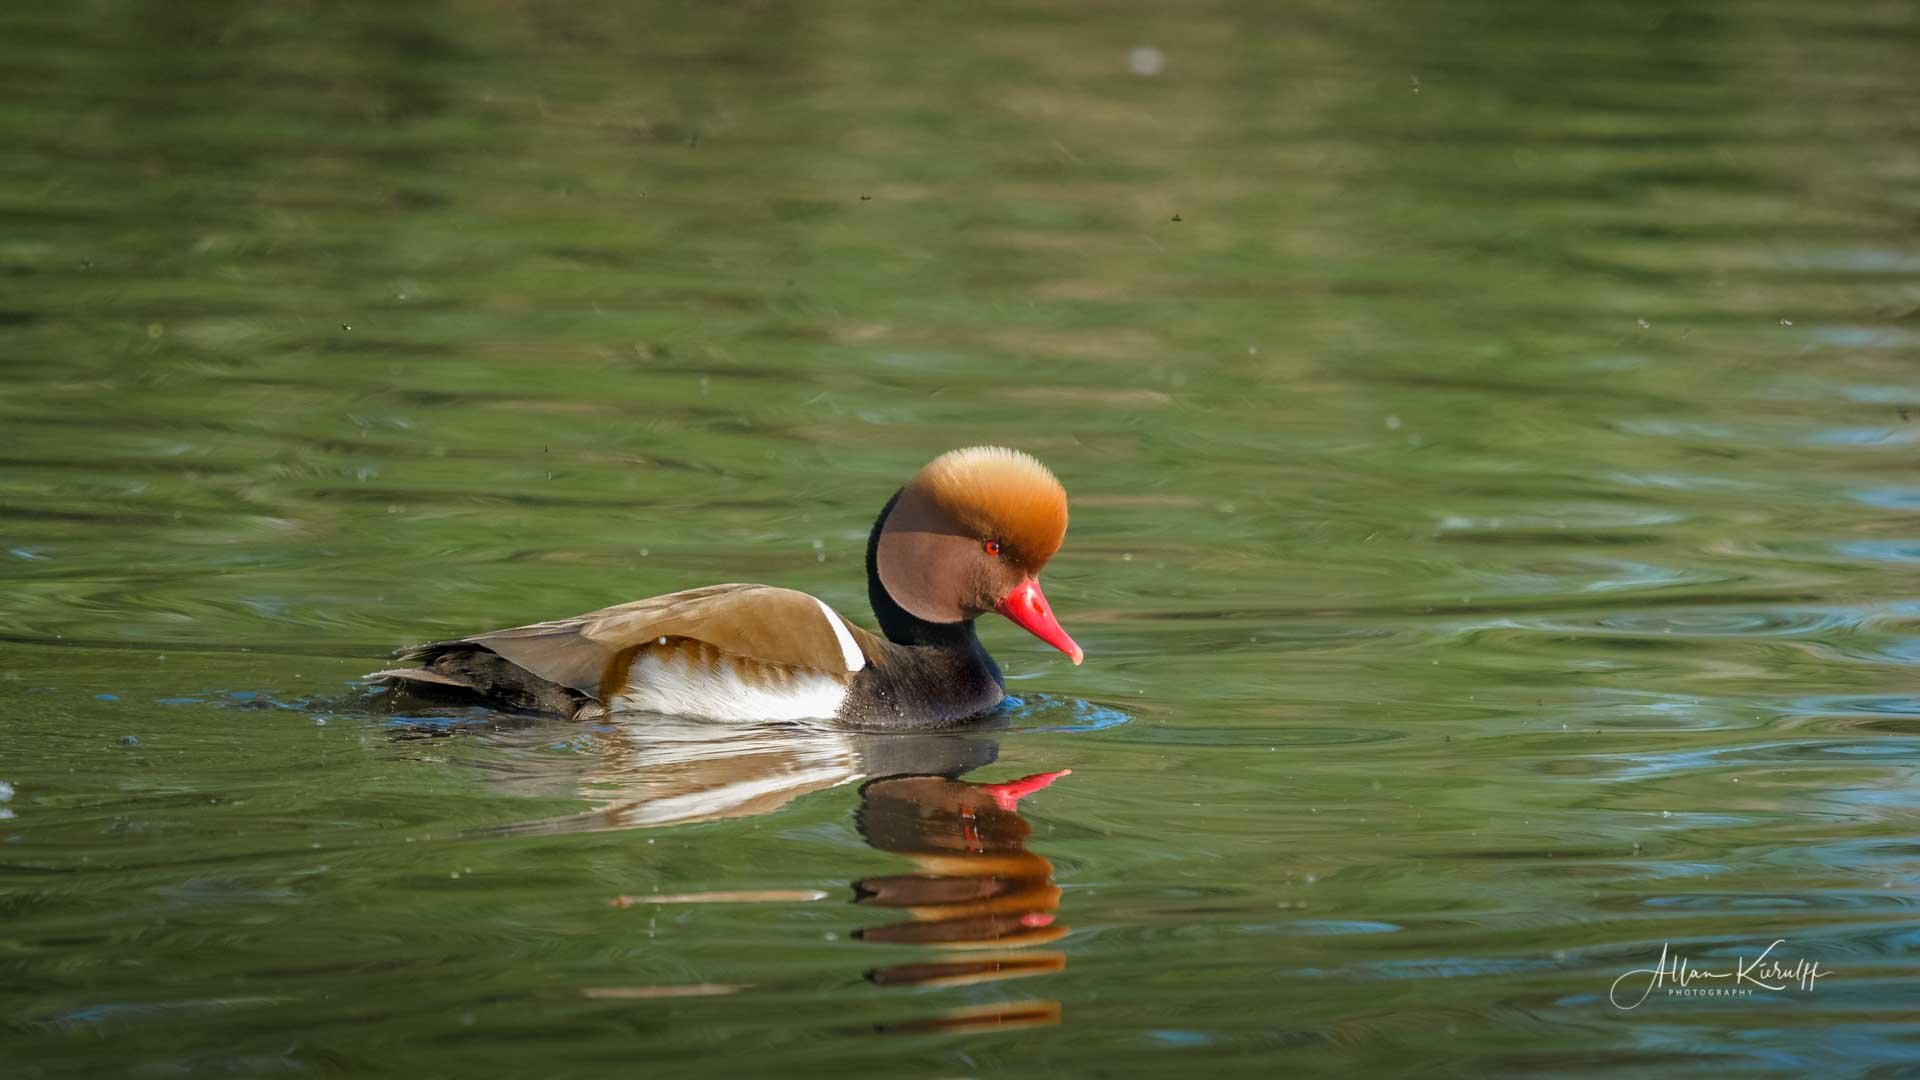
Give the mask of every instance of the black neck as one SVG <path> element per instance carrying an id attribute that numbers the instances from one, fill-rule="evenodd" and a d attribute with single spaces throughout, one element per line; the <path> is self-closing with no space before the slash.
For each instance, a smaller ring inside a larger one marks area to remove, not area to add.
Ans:
<path id="1" fill-rule="evenodd" d="M 936 623 L 921 619 L 902 608 L 890 595 L 880 578 L 877 559 L 878 546 L 882 530 L 901 493 L 897 491 L 880 513 L 870 533 L 866 557 L 869 601 L 881 630 L 887 639 L 901 645 L 977 651 L 983 658 L 987 655 L 976 637 L 973 619 L 952 623 Z"/>

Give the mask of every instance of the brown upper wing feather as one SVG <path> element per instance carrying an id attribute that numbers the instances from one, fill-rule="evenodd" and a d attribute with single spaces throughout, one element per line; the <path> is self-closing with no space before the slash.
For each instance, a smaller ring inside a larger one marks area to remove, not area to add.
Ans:
<path id="1" fill-rule="evenodd" d="M 695 639 L 733 656 L 839 674 L 849 671 L 837 638 L 814 597 L 797 591 L 754 584 L 723 584 L 625 603 L 570 618 L 476 635 L 462 639 L 484 647 L 541 677 L 597 696 L 611 664 L 620 655 L 665 637 Z M 864 653 L 871 636 L 841 618 Z"/>

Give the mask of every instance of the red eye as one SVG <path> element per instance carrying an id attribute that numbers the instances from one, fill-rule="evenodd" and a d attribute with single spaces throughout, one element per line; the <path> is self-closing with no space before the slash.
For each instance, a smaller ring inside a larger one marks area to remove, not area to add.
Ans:
<path id="1" fill-rule="evenodd" d="M 984 545 L 984 549 L 989 556 L 997 557 L 1001 554 L 1002 548 L 1000 543 L 996 540 L 987 540 Z"/>

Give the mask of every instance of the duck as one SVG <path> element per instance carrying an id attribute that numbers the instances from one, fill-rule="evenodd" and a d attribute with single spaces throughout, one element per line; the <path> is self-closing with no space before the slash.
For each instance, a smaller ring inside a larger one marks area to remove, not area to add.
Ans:
<path id="1" fill-rule="evenodd" d="M 365 676 L 374 684 L 436 701 L 454 697 L 501 709 L 585 720 L 641 712 L 743 723 L 819 721 L 867 730 L 922 730 L 956 725 L 985 716 L 1007 697 L 1002 671 L 976 635 L 975 619 L 996 612 L 1080 664 L 1084 652 L 1060 625 L 1039 583 L 1039 574 L 1062 545 L 1068 521 L 1066 491 L 1046 466 L 1024 452 L 995 445 L 949 450 L 924 466 L 886 502 L 871 528 L 866 549 L 867 596 L 880 633 L 869 632 L 809 593 L 762 584 L 724 583 L 637 600 L 579 615 L 416 646 L 399 657 L 418 666 L 385 669 Z"/>

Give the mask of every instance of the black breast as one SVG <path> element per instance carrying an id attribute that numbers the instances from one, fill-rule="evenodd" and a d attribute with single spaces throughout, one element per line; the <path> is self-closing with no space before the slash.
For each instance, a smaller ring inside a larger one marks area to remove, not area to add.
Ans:
<path id="1" fill-rule="evenodd" d="M 1000 670 L 973 635 L 971 622 L 966 624 L 964 638 L 943 644 L 911 646 L 888 643 L 881 653 L 856 675 L 837 717 L 844 723 L 870 729 L 924 729 L 954 725 L 986 714 L 1006 697 Z"/>

